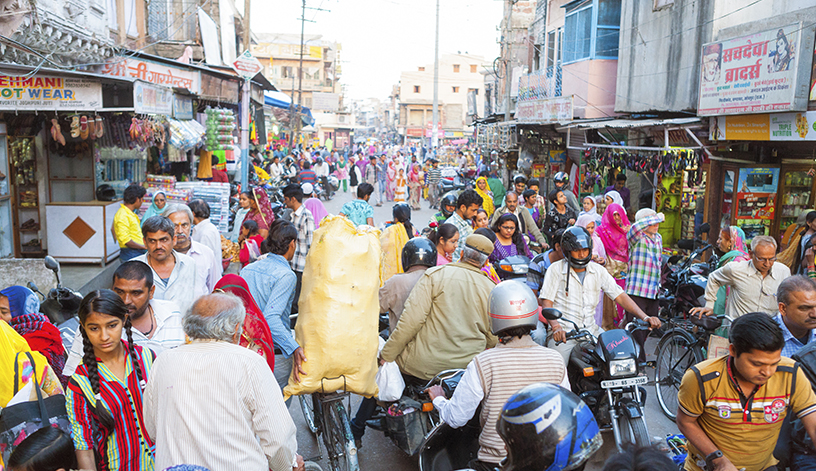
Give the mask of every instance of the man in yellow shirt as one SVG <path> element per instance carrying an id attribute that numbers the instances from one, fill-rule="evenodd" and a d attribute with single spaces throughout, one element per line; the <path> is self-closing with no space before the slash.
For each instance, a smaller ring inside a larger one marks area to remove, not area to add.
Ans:
<path id="1" fill-rule="evenodd" d="M 781 355 L 785 341 L 782 331 L 772 317 L 765 313 L 749 313 L 741 316 L 731 324 L 729 338 L 729 355 L 699 363 L 685 372 L 678 394 L 679 408 L 676 421 L 679 429 L 688 440 L 688 456 L 685 463 L 685 471 L 734 471 L 741 469 L 748 471 L 760 471 L 777 468 L 773 453 L 783 420 L 789 415 L 800 419 L 810 437 L 816 441 L 816 398 L 806 375 L 794 361 Z"/>
<path id="2" fill-rule="evenodd" d="M 114 216 L 114 232 L 120 247 L 120 258 L 123 263 L 147 252 L 144 245 L 139 216 L 134 211 L 141 206 L 146 192 L 145 188 L 136 184 L 127 187 L 124 192 L 123 202 L 119 209 Z"/>

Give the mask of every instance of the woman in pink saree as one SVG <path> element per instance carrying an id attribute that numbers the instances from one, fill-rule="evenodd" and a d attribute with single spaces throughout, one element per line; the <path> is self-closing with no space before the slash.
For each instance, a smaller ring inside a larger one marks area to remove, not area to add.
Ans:
<path id="1" fill-rule="evenodd" d="M 603 213 L 601 225 L 596 231 L 604 247 L 607 257 L 606 268 L 615 279 L 618 285 L 625 289 L 625 274 L 628 270 L 629 248 L 627 236 L 628 231 L 631 226 L 624 208 L 619 203 L 610 203 Z M 606 329 L 617 325 L 623 317 L 623 309 L 619 307 L 616 310 L 614 302 L 605 297 L 604 302 L 603 323 L 602 327 Z"/>
<path id="2" fill-rule="evenodd" d="M 389 159 L 387 167 L 387 172 L 386 176 L 387 180 L 386 195 L 388 201 L 394 201 L 396 189 L 396 183 L 397 173 L 395 164 L 393 159 Z"/>
<path id="3" fill-rule="evenodd" d="M 420 204 L 421 186 L 419 168 L 419 163 L 410 165 L 412 166 L 408 175 L 408 182 L 410 199 L 409 204 L 413 210 L 421 210 Z"/>

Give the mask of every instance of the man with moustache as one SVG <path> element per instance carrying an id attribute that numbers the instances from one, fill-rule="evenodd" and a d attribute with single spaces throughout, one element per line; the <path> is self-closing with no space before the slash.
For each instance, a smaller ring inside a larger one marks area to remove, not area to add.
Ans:
<path id="1" fill-rule="evenodd" d="M 199 291 L 196 297 L 211 293 L 222 274 L 223 270 L 220 257 L 217 259 L 212 250 L 207 246 L 200 242 L 193 240 L 190 235 L 194 219 L 193 213 L 189 206 L 181 204 L 168 204 L 162 215 L 170 219 L 175 224 L 176 240 L 174 250 L 179 253 L 189 255 L 195 261 L 198 279 L 197 287 Z"/>
<path id="2" fill-rule="evenodd" d="M 114 273 L 112 290 L 120 296 L 128 309 L 128 314 L 131 320 L 133 342 L 144 348 L 148 348 L 158 355 L 165 350 L 179 346 L 185 342 L 185 336 L 182 325 L 182 315 L 176 303 L 153 298 L 155 290 L 153 279 L 153 271 L 145 263 L 133 260 L 121 264 Z M 84 354 L 81 333 L 78 329 L 62 374 L 69 376 L 74 373 Z"/>

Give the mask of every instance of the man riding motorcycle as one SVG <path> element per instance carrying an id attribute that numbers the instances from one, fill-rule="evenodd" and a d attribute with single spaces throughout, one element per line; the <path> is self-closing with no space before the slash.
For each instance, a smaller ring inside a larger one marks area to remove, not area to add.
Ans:
<path id="1" fill-rule="evenodd" d="M 433 215 L 428 223 L 436 223 L 439 225 L 443 224 L 453 213 L 456 209 L 457 200 L 457 196 L 454 192 L 449 192 L 445 194 L 440 202 L 440 211 Z"/>
<path id="2" fill-rule="evenodd" d="M 488 310 L 489 295 L 495 284 L 481 271 L 494 247 L 487 237 L 477 234 L 467 237 L 460 261 L 428 269 L 408 296 L 403 313 L 381 352 L 380 357 L 383 361 L 396 361 L 403 374 L 415 377 L 414 382 L 423 384 L 442 371 L 455 368 L 465 368 L 472 358 L 481 352 L 496 345 L 497 340 L 491 331 Z"/>
<path id="3" fill-rule="evenodd" d="M 529 287 L 516 281 L 509 280 L 496 285 L 489 295 L 491 332 L 499 338 L 499 345 L 495 348 L 480 353 L 469 363 L 451 399 L 445 399 L 443 387 L 436 385 L 427 390 L 442 420 L 454 428 L 462 427 L 471 419 L 482 403 L 480 421 L 482 429 L 479 439 L 480 447 L 477 460 L 472 461 L 469 466 L 478 471 L 489 471 L 498 466 L 507 454 L 496 427 L 506 400 L 519 389 L 537 382 L 556 383 L 569 391 L 570 387 L 565 365 L 560 355 L 551 349 L 540 346 L 533 341 L 530 334 L 536 328 L 539 311 L 535 295 Z"/>

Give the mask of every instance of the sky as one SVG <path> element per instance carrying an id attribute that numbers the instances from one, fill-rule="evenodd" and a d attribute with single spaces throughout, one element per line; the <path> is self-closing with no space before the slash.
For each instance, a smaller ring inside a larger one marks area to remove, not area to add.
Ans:
<path id="1" fill-rule="evenodd" d="M 329 11 L 306 10 L 306 18 L 316 23 L 305 22 L 305 35 L 322 34 L 324 39 L 342 43 L 342 83 L 347 86 L 347 97 L 353 99 L 377 98 L 382 100 L 387 98 L 393 86 L 398 84 L 401 71 L 415 71 L 418 66 L 432 65 L 434 56 L 435 0 L 307 0 L 306 7 L 321 8 Z M 440 0 L 440 54 L 458 52 L 482 55 L 488 63 L 500 54 L 498 27 L 502 17 L 503 0 Z M 301 2 L 296 0 L 256 0 L 251 3 L 251 27 L 254 33 L 300 33 Z"/>

